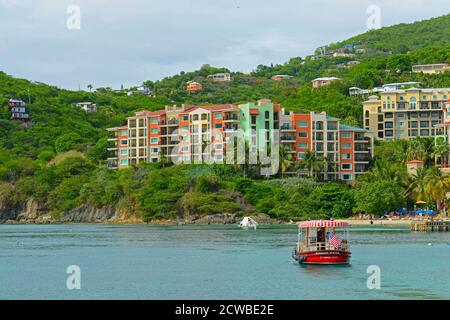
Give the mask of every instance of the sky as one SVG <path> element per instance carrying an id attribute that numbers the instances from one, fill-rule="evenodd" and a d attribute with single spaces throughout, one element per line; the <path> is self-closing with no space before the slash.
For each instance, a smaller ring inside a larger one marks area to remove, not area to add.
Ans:
<path id="1" fill-rule="evenodd" d="M 381 26 L 412 22 L 450 13 L 450 1 L 444 0 L 223 0 L 0 0 L 0 70 L 16 77 L 42 82 L 68 89 L 86 89 L 87 85 L 117 88 L 138 85 L 147 80 L 156 80 L 185 71 L 197 70 L 204 64 L 220 67 L 226 67 L 233 71 L 250 72 L 260 64 L 283 63 L 294 57 L 309 55 L 319 46 L 343 40 L 368 30 L 367 22 L 374 13 L 367 13 L 368 8 L 375 5 L 379 8 Z"/>

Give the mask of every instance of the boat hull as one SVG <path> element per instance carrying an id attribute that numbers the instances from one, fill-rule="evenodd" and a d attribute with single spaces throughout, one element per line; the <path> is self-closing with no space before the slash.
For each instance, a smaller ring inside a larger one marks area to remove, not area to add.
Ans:
<path id="1" fill-rule="evenodd" d="M 321 251 L 301 252 L 297 252 L 294 250 L 293 254 L 293 258 L 297 261 L 302 264 L 309 264 L 332 265 L 336 265 L 349 264 L 350 262 L 351 253 L 346 251 L 326 250 Z"/>

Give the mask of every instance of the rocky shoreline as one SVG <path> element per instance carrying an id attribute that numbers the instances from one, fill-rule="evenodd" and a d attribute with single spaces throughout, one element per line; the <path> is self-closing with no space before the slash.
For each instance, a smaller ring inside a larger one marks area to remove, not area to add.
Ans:
<path id="1" fill-rule="evenodd" d="M 0 224 L 66 224 L 75 223 L 98 224 L 144 224 L 167 225 L 185 225 L 194 224 L 203 225 L 216 224 L 220 225 L 227 224 L 236 224 L 240 222 L 242 218 L 240 215 L 227 213 L 210 215 L 203 216 L 189 215 L 172 219 L 158 219 L 147 222 L 142 220 L 138 214 L 128 212 L 115 206 L 109 206 L 98 208 L 88 205 L 84 205 L 68 211 L 60 216 L 47 211 L 44 205 L 32 199 L 30 199 L 22 205 L 12 206 L 0 204 Z M 265 214 L 259 213 L 250 216 L 261 224 L 281 224 L 286 223 L 272 218 Z"/>

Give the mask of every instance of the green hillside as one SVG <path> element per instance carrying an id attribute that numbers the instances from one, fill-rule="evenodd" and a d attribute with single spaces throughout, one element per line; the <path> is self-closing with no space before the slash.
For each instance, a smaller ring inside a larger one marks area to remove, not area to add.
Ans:
<path id="1" fill-rule="evenodd" d="M 140 95 L 127 96 L 125 91 L 114 91 L 108 88 L 99 88 L 93 92 L 62 90 L 48 85 L 15 78 L 0 72 L 0 208 L 19 206 L 29 199 L 36 199 L 56 218 L 83 204 L 99 207 L 115 205 L 148 219 L 182 215 L 187 212 L 199 214 L 227 212 L 241 214 L 252 212 L 263 212 L 279 219 L 348 215 L 352 213 L 352 208 L 377 214 L 401 206 L 418 196 L 410 185 L 404 169 L 405 155 L 413 149 L 429 150 L 429 140 L 416 144 L 401 143 L 383 144 L 377 149 L 379 155 L 374 170 L 352 189 L 339 183 L 323 183 L 298 178 L 261 181 L 256 167 L 188 166 L 171 167 L 166 164 L 149 164 L 116 172 L 109 171 L 104 167 L 106 155 L 106 128 L 123 124 L 127 116 L 140 109 L 157 110 L 168 104 L 242 103 L 268 97 L 292 111 L 325 111 L 349 124 L 361 124 L 362 102 L 348 95 L 348 88 L 354 86 L 368 88 L 390 82 L 419 81 L 426 87 L 450 87 L 450 73 L 435 75 L 411 74 L 411 65 L 418 63 L 450 62 L 449 15 L 408 25 L 402 24 L 370 32 L 330 46 L 337 48 L 347 43 L 363 43 L 373 51 L 355 54 L 353 58 L 293 58 L 284 64 L 269 66 L 259 65 L 250 75 L 232 71 L 233 81 L 225 83 L 213 83 L 206 80 L 209 74 L 230 71 L 224 68 L 204 67 L 194 72 L 186 72 L 154 82 L 144 82 L 153 89 L 154 98 Z M 27 106 L 33 121 L 28 129 L 10 121 L 6 104 L 10 97 L 32 102 Z M 312 90 L 310 80 L 321 76 L 337 76 L 343 80 L 326 87 Z M 73 105 L 82 101 L 96 102 L 100 111 L 88 114 Z M 202 83 L 205 90 L 194 94 L 186 93 L 186 82 L 192 80 Z M 271 77 L 277 74 L 286 74 L 294 77 L 285 81 L 272 81 Z M 368 190 L 377 195 L 373 201 L 385 201 L 375 204 L 367 201 Z M 360 64 L 347 64 L 356 59 Z M 385 54 L 386 49 L 395 54 Z"/>
<path id="2" fill-rule="evenodd" d="M 375 30 L 359 35 L 333 45 L 333 47 L 341 47 L 345 44 L 358 43 L 364 45 L 373 50 L 390 50 L 394 53 L 406 53 L 409 51 L 413 51 L 430 46 L 437 45 L 445 46 L 450 44 L 450 14 L 438 17 L 407 24 L 404 23 Z"/>

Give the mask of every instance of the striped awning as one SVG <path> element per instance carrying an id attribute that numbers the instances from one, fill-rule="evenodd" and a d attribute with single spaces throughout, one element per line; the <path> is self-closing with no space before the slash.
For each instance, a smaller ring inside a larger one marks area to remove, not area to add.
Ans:
<path id="1" fill-rule="evenodd" d="M 321 220 L 311 220 L 313 221 L 309 221 L 299 222 L 298 225 L 300 228 L 317 227 L 346 227 L 350 225 L 346 222 L 341 221 Z"/>

